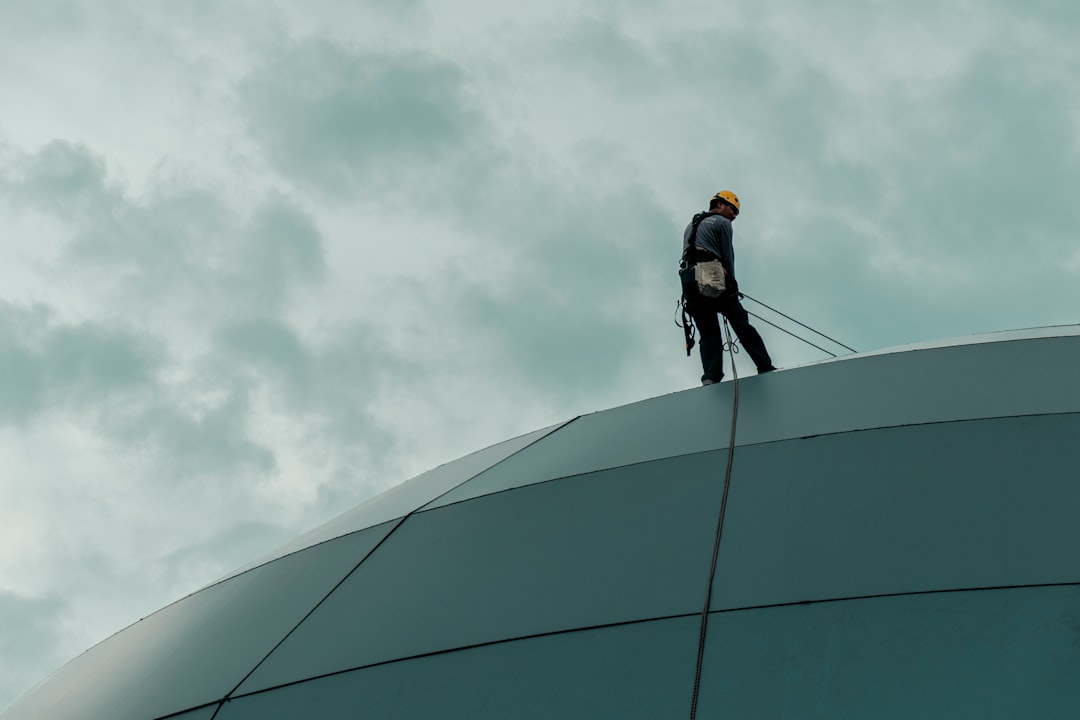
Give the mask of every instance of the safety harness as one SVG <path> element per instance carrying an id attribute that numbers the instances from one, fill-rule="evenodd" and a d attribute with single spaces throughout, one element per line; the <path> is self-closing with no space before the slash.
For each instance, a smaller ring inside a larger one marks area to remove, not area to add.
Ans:
<path id="1" fill-rule="evenodd" d="M 695 344 L 696 329 L 694 325 L 692 316 L 687 309 L 687 287 L 695 288 L 692 292 L 696 292 L 694 276 L 694 267 L 700 259 L 697 255 L 696 240 L 699 227 L 702 221 L 713 213 L 703 212 L 695 215 L 692 220 L 692 225 L 689 240 L 683 252 L 679 265 L 679 273 L 683 291 L 676 308 L 677 313 L 681 311 L 681 324 L 677 316 L 675 325 L 684 329 L 685 347 L 688 358 Z M 713 257 L 712 253 L 707 253 L 709 257 Z"/>

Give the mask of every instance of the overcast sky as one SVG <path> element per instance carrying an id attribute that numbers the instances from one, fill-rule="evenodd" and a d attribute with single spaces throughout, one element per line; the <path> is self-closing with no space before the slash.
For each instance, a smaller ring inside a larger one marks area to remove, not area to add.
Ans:
<path id="1" fill-rule="evenodd" d="M 125 626 L 407 477 L 495 442 L 584 413 L 698 385 L 700 364 L 685 357 L 674 315 L 682 227 L 721 188 L 743 199 L 735 239 L 742 290 L 861 350 L 1001 329 L 1080 322 L 1080 52 L 1080 5 L 1066 0 L 890 2 L 632 1 L 459 2 L 7 0 L 0 13 L 0 709 L 74 655 Z M 789 368 L 827 357 L 758 322 L 777 364 Z"/>

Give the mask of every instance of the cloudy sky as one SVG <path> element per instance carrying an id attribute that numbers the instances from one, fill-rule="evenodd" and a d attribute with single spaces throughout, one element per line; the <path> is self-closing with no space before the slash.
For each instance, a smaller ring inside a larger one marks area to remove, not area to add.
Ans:
<path id="1" fill-rule="evenodd" d="M 493 443 L 580 414 L 698 385 L 700 369 L 673 323 L 681 229 L 717 189 L 733 188 L 744 201 L 735 229 L 740 283 L 746 292 L 861 350 L 1001 329 L 1080 322 L 1080 52 L 1080 5 L 1062 0 L 940 0 L 935 3 L 702 1 L 372 2 L 8 0 L 0 12 L 0 709 L 72 656 L 138 619 L 409 476 Z M 778 365 L 789 368 L 827 356 L 758 322 Z"/>

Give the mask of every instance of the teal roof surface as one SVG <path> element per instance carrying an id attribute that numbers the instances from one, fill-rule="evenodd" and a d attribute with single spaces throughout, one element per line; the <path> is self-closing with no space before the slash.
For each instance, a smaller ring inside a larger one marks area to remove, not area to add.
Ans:
<path id="1" fill-rule="evenodd" d="M 699 631 L 729 451 L 732 464 L 723 535 L 712 583 L 698 717 L 1063 717 L 1080 709 L 1080 406 L 1080 326 L 1068 326 L 990 334 L 856 355 L 739 380 L 735 448 L 729 448 L 735 385 L 730 382 L 679 392 L 584 416 L 492 446 L 404 482 L 251 564 L 117 633 L 48 677 L 1 716 L 3 720 L 365 718 L 681 717 L 689 710 Z"/>

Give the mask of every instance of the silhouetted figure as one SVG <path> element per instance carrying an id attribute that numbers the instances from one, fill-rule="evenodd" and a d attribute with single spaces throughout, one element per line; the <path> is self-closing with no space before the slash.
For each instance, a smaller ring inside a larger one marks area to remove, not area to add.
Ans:
<path id="1" fill-rule="evenodd" d="M 732 223 L 739 214 L 739 199 L 733 192 L 724 189 L 711 198 L 708 212 L 696 214 L 684 232 L 682 268 L 691 268 L 698 263 L 718 260 L 723 268 L 726 290 L 717 297 L 702 296 L 691 274 L 683 273 L 683 291 L 686 305 L 700 333 L 700 355 L 703 369 L 702 384 L 706 385 L 721 381 L 723 374 L 723 340 L 718 313 L 727 319 L 739 340 L 755 364 L 759 374 L 776 370 L 760 335 L 749 322 L 748 314 L 741 303 L 734 271 L 734 256 Z"/>

